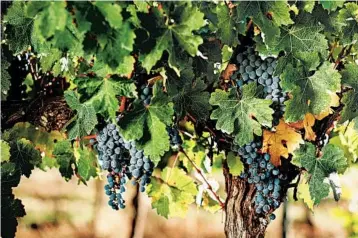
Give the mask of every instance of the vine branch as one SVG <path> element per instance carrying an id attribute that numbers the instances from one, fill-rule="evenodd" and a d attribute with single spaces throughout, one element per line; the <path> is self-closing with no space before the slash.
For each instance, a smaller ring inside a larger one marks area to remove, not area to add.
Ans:
<path id="1" fill-rule="evenodd" d="M 180 152 L 184 154 L 184 156 L 188 159 L 195 169 L 197 173 L 201 176 L 208 187 L 208 189 L 214 196 L 220 205 L 222 209 L 225 207 L 224 201 L 223 203 L 221 199 L 218 195 L 213 189 L 212 187 L 206 178 L 201 170 L 195 163 L 187 154 L 183 149 L 184 148 L 180 148 Z"/>

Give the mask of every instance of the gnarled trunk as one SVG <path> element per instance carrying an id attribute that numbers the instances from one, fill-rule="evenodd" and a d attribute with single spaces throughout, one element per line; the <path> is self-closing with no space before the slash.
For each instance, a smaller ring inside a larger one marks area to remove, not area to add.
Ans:
<path id="1" fill-rule="evenodd" d="M 264 237 L 265 233 L 268 223 L 266 219 L 262 217 L 256 216 L 253 200 L 255 193 L 255 189 L 254 185 L 251 185 L 246 182 L 238 177 L 231 176 L 226 169 L 224 173 L 226 182 L 226 187 L 227 197 L 225 209 L 226 216 L 225 225 L 225 233 L 228 238 L 241 238 Z"/>

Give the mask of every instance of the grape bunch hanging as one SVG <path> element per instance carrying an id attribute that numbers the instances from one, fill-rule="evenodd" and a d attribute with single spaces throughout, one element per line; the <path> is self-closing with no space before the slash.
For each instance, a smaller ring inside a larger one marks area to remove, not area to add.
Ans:
<path id="1" fill-rule="evenodd" d="M 153 171 L 154 165 L 150 159 L 143 154 L 143 150 L 137 149 L 134 141 L 125 141 L 120 134 L 118 128 L 113 124 L 108 124 L 97 136 L 97 143 L 95 147 L 98 151 L 98 161 L 103 170 L 108 171 L 107 180 L 108 184 L 105 185 L 105 193 L 109 196 L 109 200 L 108 204 L 114 209 L 125 208 L 125 202 L 123 196 L 127 180 L 132 180 L 133 185 L 139 184 L 141 193 L 145 191 L 145 186 L 150 182 L 150 178 Z"/>
<path id="2" fill-rule="evenodd" d="M 261 153 L 262 143 L 258 137 L 255 140 L 241 147 L 233 146 L 233 151 L 236 151 L 243 161 L 245 165 L 245 171 L 239 176 L 243 179 L 246 179 L 249 184 L 254 184 L 256 189 L 256 194 L 253 202 L 255 207 L 255 212 L 265 216 L 269 215 L 270 220 L 274 220 L 275 216 L 272 212 L 280 206 L 282 196 L 281 185 L 286 178 L 284 174 L 270 162 L 270 155 L 265 153 Z M 237 88 L 240 88 L 244 85 L 253 82 L 263 87 L 263 98 L 273 100 L 271 107 L 274 109 L 273 121 L 273 125 L 277 125 L 284 114 L 285 108 L 284 102 L 288 99 L 286 95 L 282 90 L 280 86 L 280 78 L 274 74 L 276 68 L 277 60 L 271 57 L 263 59 L 255 52 L 253 47 L 247 47 L 244 51 L 237 54 L 235 60 L 238 70 L 231 75 L 231 80 L 235 80 Z"/>
<path id="3" fill-rule="evenodd" d="M 285 107 L 284 103 L 287 99 L 287 95 L 283 92 L 280 86 L 280 78 L 274 74 L 277 64 L 277 60 L 271 57 L 263 59 L 255 52 L 253 47 L 248 47 L 244 52 L 238 53 L 236 57 L 235 62 L 238 67 L 238 71 L 235 72 L 231 77 L 231 79 L 236 81 L 236 83 L 239 88 L 246 84 L 251 82 L 255 82 L 259 85 L 262 85 L 264 88 L 264 98 L 269 99 L 273 101 L 272 107 L 275 111 L 273 117 L 273 124 L 277 125 L 282 117 L 285 111 Z"/>

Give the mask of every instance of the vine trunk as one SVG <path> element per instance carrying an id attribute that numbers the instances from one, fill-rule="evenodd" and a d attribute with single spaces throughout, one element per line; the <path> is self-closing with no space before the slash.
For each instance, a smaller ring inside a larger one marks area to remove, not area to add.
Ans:
<path id="1" fill-rule="evenodd" d="M 256 215 L 254 207 L 252 202 L 255 194 L 255 187 L 249 184 L 245 181 L 228 173 L 228 170 L 224 172 L 226 184 L 226 188 L 227 196 L 225 210 L 226 215 L 225 224 L 225 233 L 227 238 L 251 238 L 264 237 L 266 229 L 268 224 L 267 220 L 263 218 Z"/>

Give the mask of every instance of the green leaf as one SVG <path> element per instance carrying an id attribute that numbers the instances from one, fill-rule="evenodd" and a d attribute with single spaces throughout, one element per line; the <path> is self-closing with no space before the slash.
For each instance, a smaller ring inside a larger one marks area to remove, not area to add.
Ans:
<path id="1" fill-rule="evenodd" d="M 110 2 L 106 1 L 104 2 L 99 1 L 92 3 L 97 7 L 108 22 L 111 27 L 117 29 L 121 28 L 122 26 L 123 17 L 122 17 L 121 13 L 122 9 L 120 5 L 114 2 Z"/>
<path id="2" fill-rule="evenodd" d="M 315 69 L 318 65 L 317 61 L 320 61 L 321 58 L 326 58 L 328 51 L 328 44 L 324 34 L 320 33 L 323 31 L 324 27 L 317 21 L 312 20 L 312 22 L 308 22 L 305 24 L 304 22 L 293 25 L 289 27 L 281 27 L 280 38 L 269 45 L 262 45 L 262 43 L 258 42 L 257 47 L 261 55 L 278 55 L 282 50 L 287 54 L 279 59 L 275 72 L 276 75 L 280 75 L 289 63 L 293 64 L 295 67 L 297 62 L 310 69 Z M 305 20 L 304 16 L 300 18 Z"/>
<path id="3" fill-rule="evenodd" d="M 343 108 L 340 121 L 343 122 L 350 120 L 358 116 L 358 82 L 357 78 L 358 72 L 358 65 L 356 64 L 348 64 L 344 66 L 346 67 L 345 68 L 342 72 L 341 70 L 342 78 L 342 85 L 352 87 L 352 90 L 348 91 L 349 92 L 344 93 L 342 100 L 345 106 Z"/>
<path id="4" fill-rule="evenodd" d="M 139 140 L 138 145 L 144 150 L 144 154 L 150 157 L 151 160 L 156 164 L 160 159 L 160 157 L 164 155 L 165 151 L 168 151 L 170 146 L 168 134 L 165 127 L 172 123 L 173 109 L 173 105 L 170 101 L 168 96 L 164 94 L 161 83 L 157 82 L 154 86 L 153 91 L 153 97 L 149 106 L 145 107 L 141 101 L 137 100 L 134 105 L 134 109 L 124 116 L 124 118 L 120 120 L 119 125 L 124 138 L 128 140 Z"/>
<path id="5" fill-rule="evenodd" d="M 325 10 L 326 8 L 329 12 L 331 11 L 335 11 L 338 7 L 342 7 L 344 3 L 344 1 L 338 1 L 324 0 L 320 0 L 320 4 L 322 5 Z"/>
<path id="6" fill-rule="evenodd" d="M 9 49 L 15 54 L 19 53 L 23 51 L 28 48 L 31 44 L 31 35 L 33 24 L 34 18 L 27 16 L 26 11 L 26 3 L 21 1 L 15 1 L 8 10 L 6 15 L 4 15 L 4 20 L 7 28 L 5 32 L 6 36 L 6 40 L 9 46 Z"/>
<path id="7" fill-rule="evenodd" d="M 287 66 L 284 72 L 281 76 L 281 85 L 284 91 L 289 92 L 291 98 L 285 102 L 286 108 L 284 116 L 286 121 L 293 122 L 303 120 L 305 114 L 310 113 L 317 115 L 328 109 L 332 104 L 332 99 L 336 92 L 340 91 L 340 83 L 341 75 L 333 67 L 330 63 L 326 62 L 311 76 L 307 77 L 303 67 L 295 68 L 290 64 Z"/>
<path id="8" fill-rule="evenodd" d="M 10 79 L 11 81 L 11 77 L 8 71 L 10 64 L 6 59 L 3 54 L 2 52 L 1 55 L 1 99 L 2 101 L 6 100 L 11 84 Z"/>
<path id="9" fill-rule="evenodd" d="M 226 44 L 230 46 L 236 46 L 238 43 L 238 33 L 240 32 L 242 33 L 241 29 L 238 29 L 236 25 L 237 18 L 236 14 L 232 14 L 231 15 L 230 10 L 223 2 L 222 4 L 218 4 L 216 7 L 217 21 L 218 19 L 217 27 L 218 31 L 217 34 L 218 38 L 222 41 L 223 44 Z"/>
<path id="10" fill-rule="evenodd" d="M 91 132 L 97 124 L 98 123 L 96 115 L 96 111 L 94 107 L 92 105 L 88 104 L 81 104 L 79 100 L 78 95 L 73 91 L 66 91 L 64 96 L 67 103 L 70 107 L 72 109 L 77 111 L 77 113 L 75 123 L 68 133 L 68 138 L 71 140 L 90 134 Z"/>
<path id="11" fill-rule="evenodd" d="M 198 30 L 205 25 L 204 15 L 197 7 L 191 6 L 191 3 L 185 3 L 186 5 L 177 6 L 174 12 L 177 11 L 182 10 L 176 21 L 170 26 L 168 22 L 164 23 L 164 20 L 171 16 L 164 17 L 161 13 L 157 12 L 154 14 L 159 18 L 157 22 L 158 24 L 157 29 L 161 31 L 161 34 L 156 39 L 156 46 L 147 54 L 139 57 L 143 67 L 149 72 L 156 63 L 162 56 L 165 50 L 169 55 L 169 66 L 174 69 L 179 76 L 179 60 L 175 50 L 175 42 L 177 42 L 178 46 L 186 51 L 191 56 L 197 56 L 199 45 L 203 43 L 203 39 L 199 36 L 192 33 L 197 30 Z M 152 11 L 158 11 L 156 8 Z"/>
<path id="12" fill-rule="evenodd" d="M 5 141 L 4 140 L 0 140 L 1 146 L 1 162 L 5 162 L 9 161 L 10 157 L 10 148 L 9 144 Z"/>
<path id="13" fill-rule="evenodd" d="M 9 193 L 13 192 L 11 190 L 12 187 L 17 187 L 20 181 L 21 176 L 21 172 L 19 168 L 17 167 L 15 163 L 11 162 L 2 162 L 1 165 L 1 188 L 2 194 Z"/>
<path id="14" fill-rule="evenodd" d="M 49 52 L 41 56 L 40 61 L 41 67 L 44 72 L 49 71 L 51 71 L 54 66 L 56 63 L 59 64 L 59 60 L 60 60 L 62 56 L 62 52 L 59 50 L 55 48 L 51 48 Z M 56 73 L 55 75 L 57 75 Z"/>
<path id="15" fill-rule="evenodd" d="M 118 74 L 121 74 L 120 69 L 121 64 L 124 64 L 128 60 L 133 49 L 134 41 L 136 36 L 133 29 L 131 27 L 129 22 L 125 22 L 120 29 L 115 30 L 111 33 L 102 36 L 99 40 L 101 50 L 97 53 L 97 57 L 99 61 L 103 61 L 105 63 L 114 70 L 114 72 L 118 71 Z M 134 66 L 132 64 L 130 68 L 132 70 Z"/>
<path id="16" fill-rule="evenodd" d="M 36 32 L 36 38 L 41 42 L 46 42 L 48 38 L 54 35 L 56 31 L 64 31 L 67 23 L 68 12 L 65 8 L 66 6 L 66 2 L 61 2 L 57 1 L 53 2 L 44 3 L 42 7 L 40 12 L 36 16 L 34 22 L 34 32 Z M 32 2 L 27 4 L 33 4 Z M 34 3 L 37 4 L 39 3 Z"/>
<path id="17" fill-rule="evenodd" d="M 241 146 L 253 140 L 253 133 L 260 136 L 262 132 L 261 126 L 271 127 L 272 123 L 272 117 L 273 111 L 270 107 L 272 101 L 270 100 L 261 99 L 257 98 L 258 90 L 256 84 L 253 83 L 243 86 L 242 94 L 241 98 L 237 98 L 236 93 L 236 89 L 231 89 L 227 92 L 218 89 L 211 94 L 210 103 L 211 104 L 218 107 L 211 113 L 211 119 L 217 120 L 216 128 L 224 132 L 235 136 L 235 143 Z"/>
<path id="18" fill-rule="evenodd" d="M 188 113 L 192 115 L 196 120 L 201 121 L 205 121 L 209 116 L 211 106 L 209 103 L 210 93 L 205 91 L 206 85 L 203 80 L 199 79 L 195 80 L 191 70 L 184 70 L 180 72 L 181 77 L 180 78 L 173 72 L 167 71 L 166 87 L 169 95 L 172 99 L 174 103 L 174 110 L 176 114 L 178 119 L 182 118 Z"/>
<path id="19" fill-rule="evenodd" d="M 136 88 L 133 81 L 129 80 L 125 78 L 119 78 L 114 76 L 110 78 L 90 77 L 78 77 L 74 79 L 74 83 L 78 85 L 78 91 L 81 95 L 81 100 L 84 99 L 86 100 L 86 104 L 93 106 L 94 110 L 98 113 L 106 117 L 108 117 L 114 120 L 115 119 L 115 115 L 119 108 L 119 102 L 116 96 L 125 96 L 131 98 L 137 96 Z"/>
<path id="20" fill-rule="evenodd" d="M 84 147 L 84 148 L 79 150 L 79 157 L 77 160 L 78 170 L 78 174 L 86 181 L 88 181 L 91 177 L 95 177 L 97 176 L 96 163 L 97 159 L 93 151 L 89 150 L 88 147 Z"/>
<path id="21" fill-rule="evenodd" d="M 11 154 L 10 158 L 10 162 L 14 163 L 20 169 L 22 174 L 28 177 L 31 175 L 31 171 L 36 167 L 34 166 L 39 166 L 41 162 L 41 155 L 39 150 L 35 149 L 33 145 L 27 140 L 23 139 L 21 139 L 14 142 L 12 142 L 11 145 L 10 154 Z"/>
<path id="22" fill-rule="evenodd" d="M 353 42 L 358 40 L 358 33 L 357 35 L 358 29 L 358 4 L 354 3 L 345 3 L 344 8 L 340 9 L 338 15 L 336 19 L 341 27 L 342 33 L 342 43 L 347 45 L 352 43 Z"/>
<path id="23" fill-rule="evenodd" d="M 289 6 L 287 1 L 247 1 L 238 2 L 236 9 L 237 9 L 238 21 L 240 25 L 245 25 L 241 28 L 246 29 L 246 18 L 251 18 L 254 24 L 257 25 L 262 32 L 263 36 L 264 42 L 269 45 L 273 44 L 280 35 L 280 26 L 286 26 L 292 24 L 293 22 L 290 17 L 289 10 Z M 271 19 L 267 18 L 267 14 L 272 15 Z"/>
<path id="24" fill-rule="evenodd" d="M 197 165 L 203 169 L 205 169 L 205 167 L 203 163 L 206 157 L 206 147 L 204 146 L 195 139 L 190 139 L 192 140 L 184 140 L 182 146 L 183 149 L 190 159 Z M 193 171 L 194 168 L 192 164 L 188 159 L 183 153 L 179 153 L 179 158 L 183 163 L 188 172 Z"/>
<path id="25" fill-rule="evenodd" d="M 229 167 L 230 173 L 234 176 L 239 176 L 244 170 L 244 165 L 241 160 L 239 156 L 235 156 L 235 154 L 234 153 L 230 151 L 227 156 L 227 162 Z"/>
<path id="26" fill-rule="evenodd" d="M 187 176 L 184 171 L 178 168 L 165 168 L 161 173 L 159 178 L 155 179 L 155 177 L 147 188 L 147 192 L 149 196 L 152 200 L 152 207 L 156 209 L 158 214 L 167 218 L 176 216 L 181 217 L 185 216 L 190 204 L 194 203 L 194 198 L 197 192 L 197 189 L 195 184 L 191 177 Z"/>
<path id="27" fill-rule="evenodd" d="M 335 172 L 343 173 L 347 167 L 347 161 L 342 150 L 338 147 L 334 145 L 330 144 L 326 145 L 322 150 L 322 158 L 316 158 L 316 150 L 314 145 L 310 143 L 305 143 L 307 144 L 301 146 L 299 150 L 295 151 L 293 159 L 293 163 L 300 166 L 304 167 L 311 176 L 309 182 L 309 189 L 311 197 L 315 205 L 319 204 L 322 199 L 328 196 L 330 187 L 328 183 L 324 182 L 324 179 L 328 177 L 330 173 Z"/>
<path id="28" fill-rule="evenodd" d="M 308 11 L 306 12 L 312 13 L 313 9 L 314 9 L 316 2 L 314 1 L 304 1 L 300 2 L 303 4 L 303 10 Z"/>
<path id="29" fill-rule="evenodd" d="M 74 155 L 74 151 L 73 150 L 70 141 L 65 140 L 67 141 L 61 141 L 57 143 L 56 143 L 53 154 L 59 166 L 59 170 L 61 174 L 65 179 L 67 181 L 71 179 L 72 175 L 74 175 L 74 171 L 73 170 L 72 165 L 75 165 L 76 159 Z"/>

